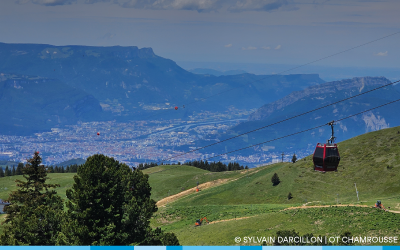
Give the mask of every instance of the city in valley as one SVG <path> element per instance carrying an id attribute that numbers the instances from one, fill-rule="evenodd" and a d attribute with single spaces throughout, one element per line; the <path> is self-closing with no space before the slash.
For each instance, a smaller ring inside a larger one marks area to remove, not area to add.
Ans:
<path id="1" fill-rule="evenodd" d="M 251 167 L 281 161 L 281 152 L 274 152 L 274 146 L 270 145 L 254 148 L 254 153 L 249 155 L 229 154 L 212 158 L 222 152 L 204 153 L 200 150 L 186 153 L 197 148 L 192 146 L 196 140 L 204 138 L 209 135 L 223 132 L 244 120 L 254 110 L 242 110 L 232 109 L 228 112 L 220 113 L 204 112 L 191 116 L 187 119 L 134 121 L 123 123 L 115 121 L 79 123 L 61 128 L 53 128 L 49 131 L 35 134 L 31 136 L 16 136 L 0 135 L 0 160 L 19 162 L 24 162 L 31 157 L 35 151 L 39 151 L 45 165 L 56 165 L 68 160 L 80 158 L 85 159 L 94 154 L 101 153 L 114 158 L 131 166 L 136 166 L 140 163 L 148 162 L 165 163 L 163 164 L 200 160 L 228 162 L 236 162 Z M 287 152 L 284 157 L 284 161 L 289 161 L 293 153 Z M 177 149 L 185 145 L 187 150 Z M 217 141 L 210 140 L 209 145 Z M 298 158 L 304 157 L 296 153 Z"/>

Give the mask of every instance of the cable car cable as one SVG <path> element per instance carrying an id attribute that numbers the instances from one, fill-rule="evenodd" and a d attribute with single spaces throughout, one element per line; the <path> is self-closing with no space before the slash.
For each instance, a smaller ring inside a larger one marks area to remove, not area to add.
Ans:
<path id="1" fill-rule="evenodd" d="M 206 148 L 215 145 L 237 138 L 244 135 L 249 134 L 268 127 L 296 118 L 322 109 L 351 99 L 371 92 L 400 82 L 400 80 L 398 80 L 385 85 L 384 85 L 353 96 L 340 100 L 312 110 L 293 116 L 277 122 L 273 123 L 267 125 L 238 135 L 210 144 L 181 154 L 168 158 L 162 161 L 167 161 L 174 158 Z"/>
<path id="2" fill-rule="evenodd" d="M 239 151 L 256 146 L 270 142 L 285 138 L 291 136 L 306 132 L 312 130 L 328 125 L 328 123 L 321 125 L 308 129 L 291 134 L 277 138 L 267 141 L 242 148 L 225 153 L 210 157 L 206 158 L 205 160 L 228 154 Z M 400 99 L 397 99 L 397 100 L 389 102 L 367 110 L 348 116 L 347 117 L 336 120 L 335 122 L 341 121 L 355 116 L 368 112 L 375 109 L 380 108 L 387 105 L 392 104 L 396 102 L 400 101 Z"/>
<path id="3" fill-rule="evenodd" d="M 318 126 L 301 131 L 287 135 L 270 140 L 259 143 L 242 148 L 238 149 L 228 152 L 217 155 L 204 159 L 204 160 L 208 160 L 214 158 L 224 155 L 230 154 L 234 152 L 240 151 L 246 149 L 256 146 L 275 141 L 292 136 L 306 132 L 312 130 L 325 126 L 330 124 L 332 122 L 330 122 Z M 349 116 L 333 121 L 334 122 L 336 122 L 344 120 L 364 113 L 392 104 L 396 102 L 400 101 L 400 98 L 396 100 L 392 101 L 378 106 Z M 148 175 L 161 172 L 177 168 L 182 166 L 183 165 L 178 165 L 179 166 L 150 173 Z"/>

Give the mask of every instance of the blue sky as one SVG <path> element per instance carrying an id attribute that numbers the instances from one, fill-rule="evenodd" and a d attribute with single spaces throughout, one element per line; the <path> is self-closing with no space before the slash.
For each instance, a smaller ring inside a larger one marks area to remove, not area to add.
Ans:
<path id="1" fill-rule="evenodd" d="M 179 62 L 212 62 L 298 65 L 309 62 L 379 38 L 400 31 L 400 1 L 396 0 L 378 1 L 368 0 L 223 0 L 32 0 L 1 0 L 0 5 L 0 42 L 13 43 L 43 43 L 57 45 L 129 46 L 152 47 L 156 54 Z M 400 68 L 398 60 L 400 56 L 400 33 L 382 40 L 319 62 L 314 65 L 342 67 L 383 67 Z"/>

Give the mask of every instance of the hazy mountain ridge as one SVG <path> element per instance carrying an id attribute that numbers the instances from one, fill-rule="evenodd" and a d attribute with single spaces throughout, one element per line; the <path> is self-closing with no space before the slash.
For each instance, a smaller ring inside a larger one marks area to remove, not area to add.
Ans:
<path id="1" fill-rule="evenodd" d="M 249 73 L 243 70 L 233 70 L 221 71 L 212 69 L 202 68 L 194 68 L 196 69 L 192 69 L 188 70 L 189 72 L 197 74 L 205 74 L 217 76 L 228 75 L 236 75 Z"/>
<path id="2" fill-rule="evenodd" d="M 302 91 L 296 91 L 275 102 L 264 105 L 251 115 L 248 120 L 230 129 L 227 133 L 207 138 L 209 140 L 221 140 L 259 128 L 326 105 L 372 89 L 390 83 L 385 77 L 363 77 L 321 84 L 307 88 Z M 301 131 L 355 114 L 400 98 L 400 94 L 393 85 L 384 88 L 322 109 L 305 115 L 240 137 L 223 144 L 207 148 L 207 153 L 222 153 L 267 141 Z M 395 111 L 400 109 L 400 102 L 392 104 L 336 123 L 335 134 L 338 142 L 367 132 L 400 125 L 400 120 Z M 271 142 L 263 145 L 274 147 L 274 151 L 297 152 L 304 152 L 313 150 L 317 142 L 325 142 L 330 136 L 331 130 L 328 125 L 321 128 Z M 252 153 L 255 149 L 249 149 L 240 152 L 245 154 Z M 206 140 L 197 144 L 201 146 L 208 144 Z M 260 152 L 264 151 L 259 147 L 255 147 Z"/>
<path id="3" fill-rule="evenodd" d="M 259 107 L 267 102 L 274 101 L 295 90 L 300 90 L 312 85 L 324 82 L 318 75 L 295 75 L 281 76 L 277 75 L 267 76 L 259 76 L 251 74 L 245 74 L 230 76 L 197 75 L 184 70 L 173 61 L 156 55 L 151 48 L 145 48 L 139 49 L 135 46 L 123 47 L 119 46 L 107 47 L 79 46 L 56 46 L 41 44 L 10 44 L 0 43 L 0 72 L 28 75 L 36 75 L 47 78 L 57 79 L 73 87 L 82 89 L 92 95 L 101 103 L 103 110 L 111 113 L 117 120 L 143 119 L 156 111 L 159 118 L 183 118 L 196 112 L 204 110 L 225 111 L 231 106 L 238 108 L 250 109 Z M 182 107 L 186 104 L 186 108 L 174 113 L 173 106 Z M 168 108 L 173 112 L 160 112 Z M 218 94 L 228 92 L 228 94 Z"/>

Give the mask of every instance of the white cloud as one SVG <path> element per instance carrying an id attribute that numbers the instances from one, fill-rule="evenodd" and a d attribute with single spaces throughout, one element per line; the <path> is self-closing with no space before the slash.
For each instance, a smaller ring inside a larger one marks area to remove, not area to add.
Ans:
<path id="1" fill-rule="evenodd" d="M 119 5 L 121 7 L 126 8 L 145 9 L 168 10 L 193 10 L 199 12 L 209 12 L 214 11 L 216 12 L 222 9 L 232 12 L 255 11 L 264 11 L 266 12 L 296 10 L 298 9 L 293 0 L 238 0 L 234 1 L 230 0 L 80 0 L 79 2 L 83 2 L 87 4 L 103 3 L 106 2 Z M 15 0 L 19 3 L 23 3 L 30 2 L 46 6 L 62 5 L 75 3 L 79 0 Z"/>
<path id="2" fill-rule="evenodd" d="M 277 45 L 275 48 L 275 50 L 279 50 L 281 47 L 281 45 Z"/>
<path id="3" fill-rule="evenodd" d="M 111 39 L 115 37 L 117 35 L 115 33 L 111 33 L 109 32 L 107 33 L 101 38 L 106 39 Z"/>
<path id="4" fill-rule="evenodd" d="M 375 56 L 387 56 L 388 55 L 388 51 L 384 52 L 380 52 L 375 54 Z"/>
<path id="5" fill-rule="evenodd" d="M 228 44 L 224 46 L 224 47 L 228 48 L 232 46 L 232 44 Z"/>
<path id="6" fill-rule="evenodd" d="M 254 47 L 250 46 L 246 48 L 242 47 L 242 50 L 256 50 L 257 48 L 258 47 Z"/>
<path id="7" fill-rule="evenodd" d="M 78 1 L 76 0 L 31 0 L 32 3 L 40 5 L 48 6 L 65 5 L 75 3 Z M 24 4 L 30 2 L 25 0 L 24 0 L 20 0 L 16 2 L 19 4 Z"/>
<path id="8" fill-rule="evenodd" d="M 262 11 L 271 12 L 279 10 L 297 10 L 298 8 L 293 2 L 293 0 L 238 0 L 237 2 L 236 0 L 234 5 L 232 5 L 227 9 L 233 12 L 252 11 Z M 231 3 L 235 1 L 229 2 Z"/>
<path id="9" fill-rule="evenodd" d="M 198 12 L 205 12 L 216 11 L 220 9 L 224 0 L 114 0 L 114 2 L 125 8 L 148 9 L 168 10 L 172 9 L 177 10 L 194 10 Z M 101 0 L 89 0 L 92 1 L 103 1 Z"/>
<path id="10" fill-rule="evenodd" d="M 263 46 L 260 48 L 267 50 L 271 49 L 270 48 L 269 46 Z"/>

